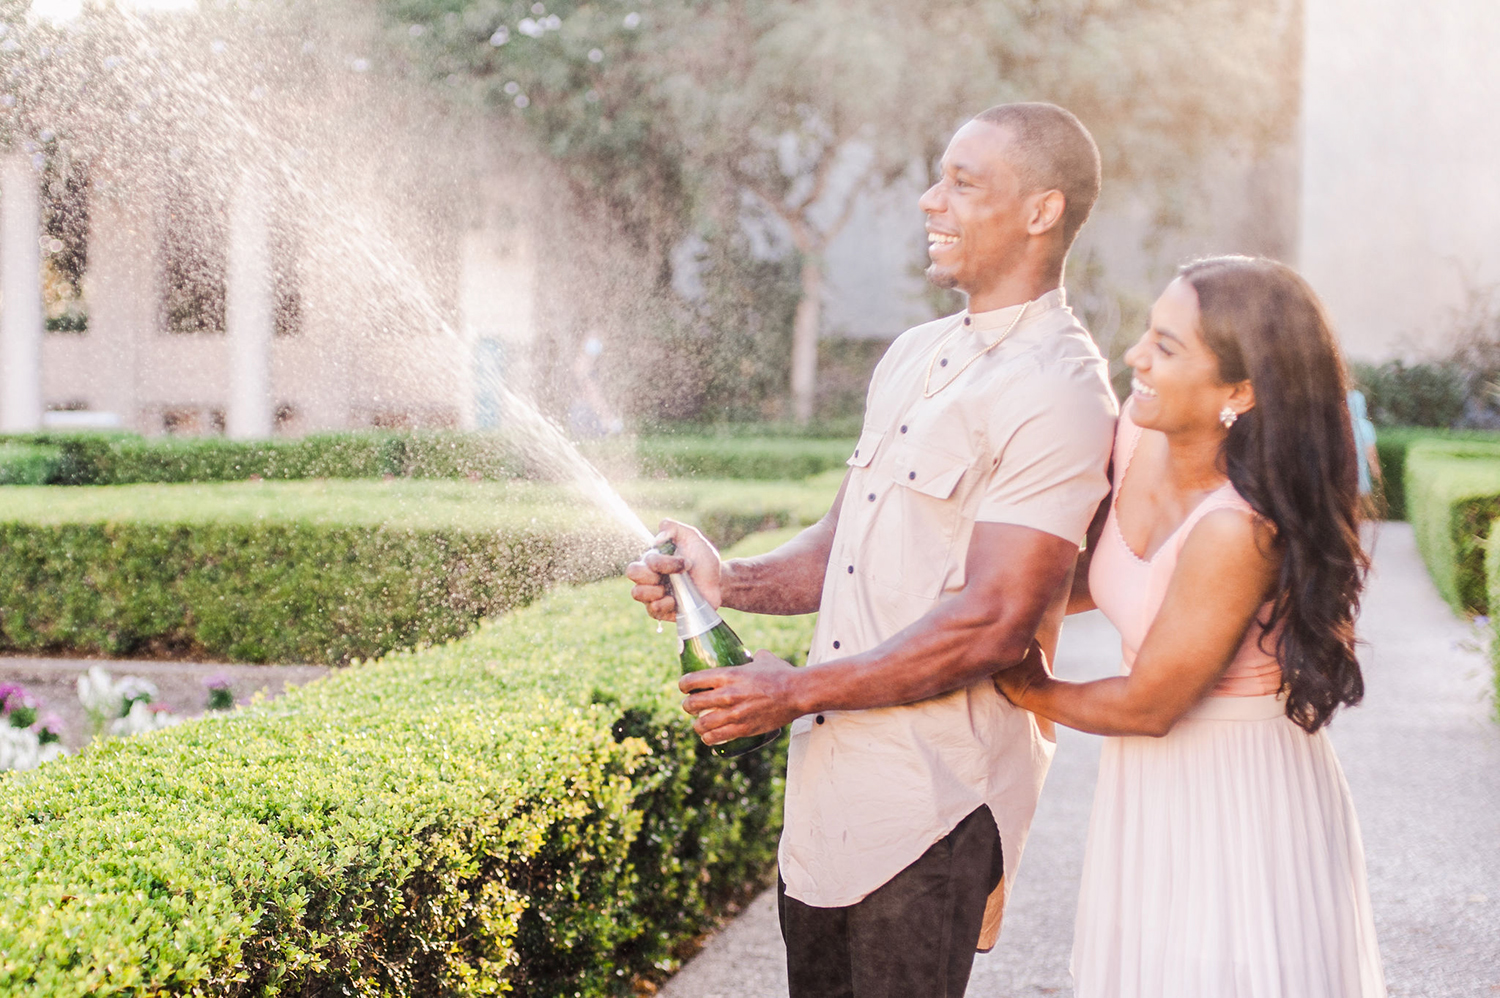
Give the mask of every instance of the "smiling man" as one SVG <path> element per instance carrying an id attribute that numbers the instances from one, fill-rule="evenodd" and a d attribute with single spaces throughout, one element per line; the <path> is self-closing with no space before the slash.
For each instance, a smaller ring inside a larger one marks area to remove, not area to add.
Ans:
<path id="1" fill-rule="evenodd" d="M 1100 353 L 1066 304 L 1061 284 L 1065 255 L 1098 195 L 1100 167 L 1095 143 L 1073 115 L 1049 104 L 1010 104 L 986 110 L 957 131 L 943 157 L 941 178 L 923 196 L 933 283 L 967 293 L 966 311 L 911 329 L 896 340 L 872 376 L 863 427 L 842 486 L 825 518 L 767 556 L 724 562 L 696 529 L 667 521 L 679 557 L 649 554 L 628 569 L 636 597 L 660 620 L 674 616 L 661 574 L 687 569 L 710 602 L 764 614 L 820 613 L 806 669 L 797 669 L 763 651 L 748 666 L 694 673 L 684 705 L 709 744 L 792 725 L 778 897 L 792 998 L 957 998 L 965 992 L 975 950 L 991 947 L 1054 746 L 1048 729 L 998 695 L 990 676 L 1020 661 L 1035 637 L 1052 655 L 1079 546 L 1103 495 L 1117 407 Z"/>

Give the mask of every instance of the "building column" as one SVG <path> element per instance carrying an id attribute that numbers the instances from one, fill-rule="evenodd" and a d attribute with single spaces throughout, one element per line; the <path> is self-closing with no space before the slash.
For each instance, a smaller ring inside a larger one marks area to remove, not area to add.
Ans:
<path id="1" fill-rule="evenodd" d="M 226 410 L 226 434 L 233 439 L 267 438 L 273 433 L 274 415 L 270 373 L 271 347 L 274 334 L 275 304 L 272 264 L 269 198 L 264 181 L 256 172 L 246 171 L 230 200 L 226 276 L 226 327 L 229 355 L 229 394 Z"/>
<path id="2" fill-rule="evenodd" d="M 38 173 L 29 155 L 13 152 L 0 159 L 0 432 L 28 432 L 40 429 L 42 408 L 41 391 L 41 350 L 44 325 L 40 268 L 40 242 L 41 226 Z"/>

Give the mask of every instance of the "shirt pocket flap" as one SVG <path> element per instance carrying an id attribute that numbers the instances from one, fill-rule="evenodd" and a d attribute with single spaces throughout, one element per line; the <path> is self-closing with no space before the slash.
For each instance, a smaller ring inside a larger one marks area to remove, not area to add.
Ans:
<path id="1" fill-rule="evenodd" d="M 863 468 L 869 465 L 884 436 L 884 432 L 864 431 L 861 435 L 851 456 L 846 462 L 850 467 Z"/>
<path id="2" fill-rule="evenodd" d="M 968 462 L 947 453 L 910 449 L 895 458 L 896 464 L 893 470 L 898 484 L 939 500 L 945 500 L 951 496 L 956 485 L 968 468 Z"/>

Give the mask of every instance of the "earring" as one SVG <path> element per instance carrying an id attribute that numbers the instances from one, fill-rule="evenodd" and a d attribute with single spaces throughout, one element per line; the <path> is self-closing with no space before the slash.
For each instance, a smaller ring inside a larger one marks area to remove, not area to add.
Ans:
<path id="1" fill-rule="evenodd" d="M 1221 411 L 1219 415 L 1219 419 L 1224 428 L 1228 429 L 1232 427 L 1239 417 L 1239 414 L 1232 409 L 1228 404 Z"/>

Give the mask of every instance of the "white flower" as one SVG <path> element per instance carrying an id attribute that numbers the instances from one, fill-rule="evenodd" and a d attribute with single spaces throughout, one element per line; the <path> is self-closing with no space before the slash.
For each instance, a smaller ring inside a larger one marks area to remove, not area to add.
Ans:
<path id="1" fill-rule="evenodd" d="M 162 729 L 178 723 L 180 719 L 166 711 L 154 711 L 145 701 L 135 701 L 125 716 L 112 721 L 109 726 L 109 734 L 113 736 L 130 736 Z"/>

